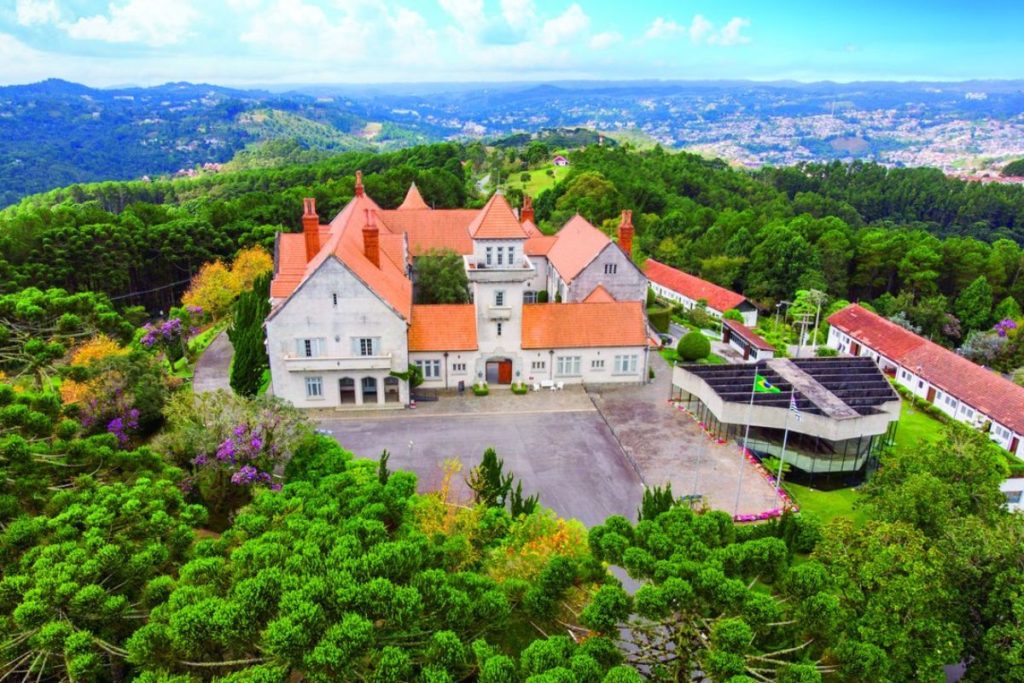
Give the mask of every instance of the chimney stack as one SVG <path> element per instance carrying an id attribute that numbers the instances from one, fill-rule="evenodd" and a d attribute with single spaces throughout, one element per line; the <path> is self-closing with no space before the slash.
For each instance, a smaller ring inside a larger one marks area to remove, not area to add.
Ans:
<path id="1" fill-rule="evenodd" d="M 379 269 L 380 263 L 379 229 L 375 224 L 375 220 L 371 209 L 365 209 L 366 221 L 362 231 L 363 235 L 364 253 L 367 259 Z"/>
<path id="2" fill-rule="evenodd" d="M 354 191 L 356 197 L 360 197 L 364 196 L 364 188 L 363 183 L 362 174 L 361 170 L 357 170 L 355 174 L 355 187 Z"/>
<path id="3" fill-rule="evenodd" d="M 306 259 L 307 263 L 313 259 L 320 250 L 320 240 L 319 229 L 320 221 L 316 210 L 314 198 L 304 198 L 304 210 L 302 218 L 302 222 L 306 251 Z"/>
<path id="4" fill-rule="evenodd" d="M 520 218 L 521 222 L 530 221 L 532 224 L 534 221 L 534 211 L 532 202 L 532 198 L 528 195 L 524 195 Z"/>
<path id="5" fill-rule="evenodd" d="M 620 224 L 618 230 L 618 244 L 628 257 L 632 259 L 632 246 L 634 234 L 634 229 L 631 218 L 632 214 L 632 210 L 623 210 Z"/>

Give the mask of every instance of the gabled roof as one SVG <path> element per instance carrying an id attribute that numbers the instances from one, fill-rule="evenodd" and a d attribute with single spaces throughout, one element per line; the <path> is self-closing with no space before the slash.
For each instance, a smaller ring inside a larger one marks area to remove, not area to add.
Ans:
<path id="1" fill-rule="evenodd" d="M 557 240 L 556 235 L 548 236 L 532 237 L 526 240 L 524 244 L 524 251 L 527 256 L 546 256 Z"/>
<path id="2" fill-rule="evenodd" d="M 829 317 L 829 324 L 849 335 L 863 345 L 894 361 L 928 382 L 1019 434 L 1024 434 L 1024 389 L 994 372 L 977 365 L 952 351 L 921 337 L 857 304 L 851 304 Z"/>
<path id="3" fill-rule="evenodd" d="M 740 322 L 733 320 L 723 319 L 721 323 L 756 349 L 768 351 L 774 351 L 777 349 L 750 328 Z"/>
<path id="4" fill-rule="evenodd" d="M 536 237 L 540 237 L 545 236 L 534 223 L 532 220 L 526 219 L 521 224 L 523 229 L 527 236 L 531 238 Z"/>
<path id="5" fill-rule="evenodd" d="M 429 210 L 430 208 L 423 199 L 414 183 L 412 183 L 403 202 L 397 209 L 398 211 L 419 210 Z"/>
<path id="6" fill-rule="evenodd" d="M 412 286 L 406 275 L 403 261 L 404 237 L 400 235 L 390 235 L 381 229 L 380 246 L 382 254 L 379 268 L 365 256 L 362 229 L 366 222 L 367 212 L 376 215 L 380 210 L 376 203 L 364 194 L 358 195 L 330 222 L 328 234 L 321 236 L 321 249 L 302 269 L 301 275 L 297 277 L 300 261 L 305 261 L 304 242 L 301 234 L 296 233 L 297 239 L 282 235 L 278 243 L 280 268 L 271 286 L 271 295 L 277 298 L 290 296 L 327 258 L 334 256 L 381 299 L 408 321 L 411 314 Z M 283 270 L 288 263 L 288 271 Z"/>
<path id="7" fill-rule="evenodd" d="M 584 298 L 583 303 L 607 303 L 616 301 L 609 291 L 601 284 L 599 284 Z"/>
<path id="8" fill-rule="evenodd" d="M 549 261 L 556 269 L 565 282 L 571 282 L 611 241 L 608 236 L 577 214 L 556 234 L 557 239 L 547 254 Z"/>
<path id="9" fill-rule="evenodd" d="M 473 253 L 473 243 L 467 228 L 478 214 L 478 210 L 456 209 L 426 210 L 384 210 L 377 213 L 380 223 L 391 232 L 408 235 L 411 255 L 419 256 L 433 249 L 449 249 L 465 255 Z"/>
<path id="10" fill-rule="evenodd" d="M 605 303 L 525 304 L 522 309 L 522 349 L 582 348 L 593 347 L 641 347 L 647 343 L 646 323 L 641 302 L 613 302 Z"/>
<path id="11" fill-rule="evenodd" d="M 747 299 L 742 295 L 720 286 L 648 258 L 644 266 L 644 272 L 651 281 L 676 292 L 694 301 L 705 300 L 709 308 L 722 312 L 740 306 Z"/>
<path id="12" fill-rule="evenodd" d="M 502 193 L 495 193 L 468 227 L 469 234 L 475 239 L 524 239 L 528 236 Z"/>
<path id="13" fill-rule="evenodd" d="M 441 351 L 469 351 L 477 349 L 476 312 L 474 304 L 453 304 L 449 305 L 413 305 L 412 310 L 412 318 L 408 336 L 408 347 L 410 352 Z"/>

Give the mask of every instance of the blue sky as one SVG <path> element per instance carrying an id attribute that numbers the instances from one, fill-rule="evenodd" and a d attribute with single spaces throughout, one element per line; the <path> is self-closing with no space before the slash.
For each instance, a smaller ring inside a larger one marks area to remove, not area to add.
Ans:
<path id="1" fill-rule="evenodd" d="M 569 0 L 1 0 L 0 5 L 0 84 L 25 83 L 53 76 L 99 86 L 190 80 L 232 85 L 322 83 L 671 78 L 687 79 L 822 80 L 961 80 L 975 78 L 1024 78 L 1024 2 L 974 2 L 945 0 L 776 1 L 699 2 L 692 0 L 573 1 Z"/>

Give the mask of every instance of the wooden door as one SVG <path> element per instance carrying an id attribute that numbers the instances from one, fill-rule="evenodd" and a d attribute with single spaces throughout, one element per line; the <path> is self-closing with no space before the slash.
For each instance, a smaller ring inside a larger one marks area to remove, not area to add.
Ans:
<path id="1" fill-rule="evenodd" d="M 936 396 L 936 391 L 934 387 L 929 387 L 927 393 L 927 401 L 933 404 Z"/>
<path id="2" fill-rule="evenodd" d="M 850 349 L 850 354 L 854 356 L 860 356 L 860 345 L 857 343 L 852 343 Z"/>
<path id="3" fill-rule="evenodd" d="M 498 383 L 501 384 L 511 384 L 512 378 L 512 362 L 509 360 L 499 362 Z"/>
<path id="4" fill-rule="evenodd" d="M 1019 445 L 1019 439 L 1015 436 L 1011 441 L 1010 445 L 1009 450 L 1012 454 L 1016 455 L 1016 452 Z"/>

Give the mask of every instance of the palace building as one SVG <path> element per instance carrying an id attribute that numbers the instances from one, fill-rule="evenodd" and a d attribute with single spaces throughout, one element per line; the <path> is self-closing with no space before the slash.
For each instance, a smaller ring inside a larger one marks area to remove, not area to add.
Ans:
<path id="1" fill-rule="evenodd" d="M 383 209 L 367 195 L 358 172 L 354 198 L 327 224 L 321 223 L 313 199 L 305 199 L 301 233 L 277 234 L 270 311 L 266 324 L 273 393 L 300 407 L 401 407 L 410 401 L 408 382 L 401 376 L 414 364 L 422 371 L 425 387 L 448 389 L 480 383 L 505 384 L 641 382 L 647 377 L 648 330 L 644 307 L 647 279 L 631 260 L 633 229 L 630 212 L 624 210 L 616 242 L 577 214 L 556 235 L 544 236 L 535 226 L 529 197 L 518 216 L 501 193 L 495 194 L 481 210 L 431 209 L 412 184 L 403 203 L 395 209 Z M 435 249 L 451 249 L 462 256 L 472 303 L 449 305 L 414 305 L 415 258 Z"/>

